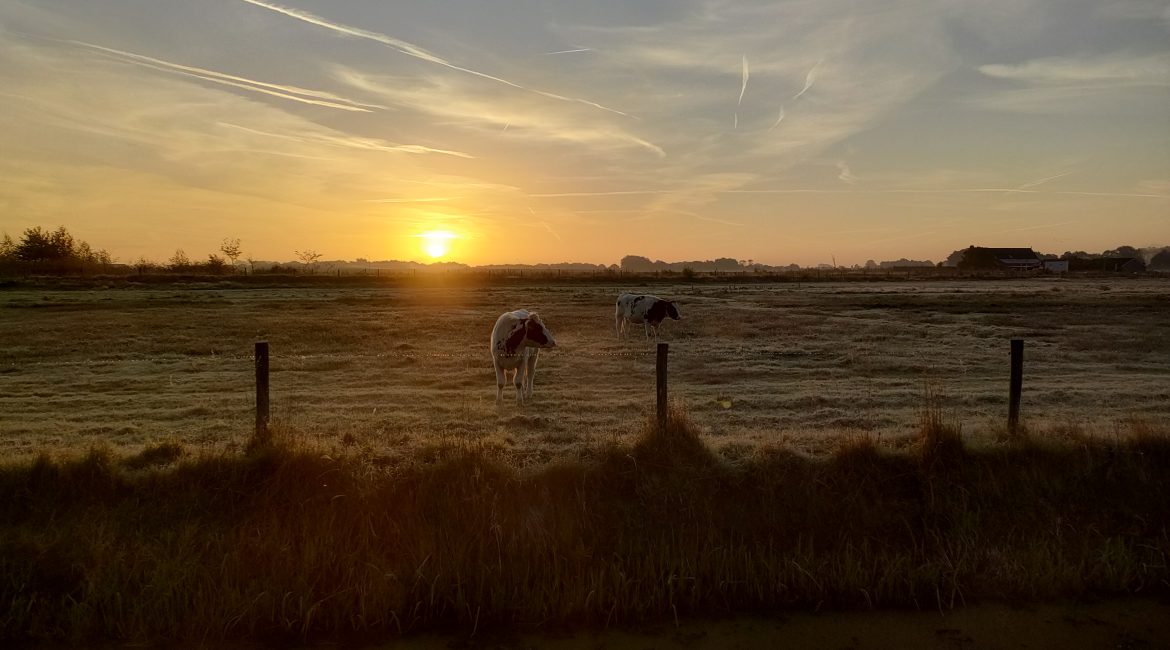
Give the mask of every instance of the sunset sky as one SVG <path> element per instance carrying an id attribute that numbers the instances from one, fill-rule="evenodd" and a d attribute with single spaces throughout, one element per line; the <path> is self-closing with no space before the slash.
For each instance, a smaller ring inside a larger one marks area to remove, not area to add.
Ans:
<path id="1" fill-rule="evenodd" d="M 617 263 L 626 253 L 671 261 L 731 257 L 772 264 L 860 263 L 902 258 L 938 260 L 966 245 L 1031 246 L 1042 252 L 1170 244 L 1170 2 L 1091 0 L 808 0 L 745 2 L 678 0 L 388 1 L 384 0 L 0 0 L 0 229 L 15 237 L 30 226 L 64 227 L 122 261 L 167 259 L 178 249 L 202 259 L 231 236 L 255 259 L 286 261 L 308 248 L 328 259 L 430 259 L 428 247 L 444 242 L 450 259 L 471 264 L 561 262 Z"/>

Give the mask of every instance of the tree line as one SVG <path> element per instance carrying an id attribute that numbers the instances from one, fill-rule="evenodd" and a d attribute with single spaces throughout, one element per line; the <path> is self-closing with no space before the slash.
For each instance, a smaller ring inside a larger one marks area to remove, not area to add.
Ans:
<path id="1" fill-rule="evenodd" d="M 6 232 L 0 235 L 0 270 L 31 272 L 48 274 L 105 273 L 155 273 L 164 272 L 220 275 L 240 271 L 255 272 L 259 270 L 278 272 L 285 270 L 278 265 L 269 264 L 263 269 L 256 269 L 257 261 L 245 253 L 239 238 L 224 238 L 217 252 L 208 254 L 206 259 L 191 259 L 183 249 L 177 249 L 169 259 L 161 263 L 141 257 L 128 264 L 117 263 L 107 250 L 93 248 L 90 244 L 75 237 L 63 226 L 50 230 L 37 226 L 26 229 L 16 241 Z M 297 250 L 294 254 L 304 269 L 315 270 L 322 254 L 314 250 Z"/>
<path id="2" fill-rule="evenodd" d="M 208 254 L 206 259 L 192 259 L 180 248 L 165 262 L 159 263 L 142 257 L 129 264 L 117 264 L 109 253 L 75 237 L 62 225 L 51 231 L 39 226 L 26 229 L 16 241 L 6 233 L 0 234 L 0 271 L 53 274 L 102 273 L 184 273 L 217 275 L 239 272 L 257 273 L 316 272 L 323 254 L 311 249 L 293 251 L 297 261 L 282 267 L 279 263 L 260 262 L 244 252 L 240 238 L 224 238 L 217 252 Z M 630 272 L 680 272 L 687 274 L 736 271 L 770 272 L 803 271 L 799 265 L 774 266 L 726 257 L 700 261 L 666 262 L 636 255 L 627 255 L 616 265 L 534 265 L 549 268 L 586 267 L 590 270 L 606 270 Z M 1068 260 L 1074 263 L 1099 260 L 1132 258 L 1143 262 L 1148 270 L 1170 271 L 1170 247 L 1146 247 L 1121 246 L 1099 253 L 1068 251 L 1062 254 L 1035 253 L 1041 259 Z M 953 252 L 937 265 L 965 269 L 995 268 L 999 265 L 989 249 L 973 246 Z M 869 259 L 864 266 L 841 267 L 822 263 L 819 268 L 885 269 L 936 266 L 931 261 L 901 259 L 878 263 Z M 364 263 L 371 268 L 409 264 L 397 262 L 370 263 L 360 258 L 356 263 L 336 263 L 346 265 Z M 510 264 L 479 268 L 512 268 Z M 468 267 L 455 263 L 443 263 L 448 266 Z"/>

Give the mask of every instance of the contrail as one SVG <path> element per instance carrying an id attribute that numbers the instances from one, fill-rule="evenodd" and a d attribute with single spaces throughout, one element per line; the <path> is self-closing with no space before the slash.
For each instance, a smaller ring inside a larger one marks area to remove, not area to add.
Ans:
<path id="1" fill-rule="evenodd" d="M 559 241 L 563 241 L 559 234 L 545 221 L 536 221 L 543 227 Z M 532 216 L 536 219 L 538 218 L 534 210 L 529 205 L 528 209 Z"/>
<path id="2" fill-rule="evenodd" d="M 818 68 L 822 61 L 818 61 L 809 71 L 806 75 L 806 78 L 804 86 L 793 98 L 794 100 L 800 97 L 810 89 L 815 81 L 817 68 Z"/>
<path id="3" fill-rule="evenodd" d="M 749 65 L 745 54 L 742 59 L 742 80 L 741 91 L 737 103 L 737 107 L 741 105 L 745 93 L 749 78 Z"/>
<path id="4" fill-rule="evenodd" d="M 742 79 L 741 90 L 737 102 L 737 109 L 734 115 L 733 124 L 733 128 L 738 128 L 738 108 L 742 105 L 742 101 L 745 94 L 747 85 L 749 78 L 749 65 L 745 54 L 742 58 Z"/>
<path id="5" fill-rule="evenodd" d="M 384 109 L 384 106 L 358 102 L 326 92 L 291 86 L 269 83 L 196 67 L 183 65 L 129 52 L 80 41 L 69 41 L 70 43 L 116 56 L 138 65 L 162 71 L 181 74 L 212 82 L 270 95 L 303 103 L 359 112 L 371 112 L 371 109 Z"/>
<path id="6" fill-rule="evenodd" d="M 589 52 L 594 50 L 591 48 L 576 48 L 578 49 L 573 49 L 557 51 L 547 52 L 540 54 L 543 56 L 565 54 L 574 53 Z"/>
<path id="7" fill-rule="evenodd" d="M 785 112 L 783 106 L 779 109 L 779 113 L 778 117 L 774 123 L 770 128 L 769 131 L 774 130 L 778 126 L 785 116 Z"/>
<path id="8" fill-rule="evenodd" d="M 1040 185 L 1048 182 L 1075 173 L 1072 171 L 1063 173 L 1019 185 L 1018 189 L 1026 189 Z"/>
<path id="9" fill-rule="evenodd" d="M 523 86 L 513 82 L 481 72 L 456 65 L 411 43 L 382 34 L 334 22 L 308 12 L 268 3 L 261 0 L 240 0 L 332 31 L 381 43 L 390 47 L 403 54 L 457 71 L 502 84 L 521 90 L 561 101 L 584 104 L 605 111 L 628 117 L 627 113 L 587 100 L 564 96 Z"/>
<path id="10" fill-rule="evenodd" d="M 410 145 L 406 144 L 398 145 L 390 144 L 380 140 L 368 138 L 347 138 L 325 135 L 306 137 L 266 132 L 227 122 L 217 122 L 217 124 L 258 135 L 308 144 L 321 144 L 339 147 L 365 150 L 419 154 L 441 154 L 470 159 L 474 158 L 472 155 L 457 151 L 437 149 L 419 145 Z"/>

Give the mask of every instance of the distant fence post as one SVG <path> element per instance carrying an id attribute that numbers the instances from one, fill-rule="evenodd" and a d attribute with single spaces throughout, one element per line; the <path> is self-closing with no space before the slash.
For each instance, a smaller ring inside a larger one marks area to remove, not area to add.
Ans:
<path id="1" fill-rule="evenodd" d="M 667 367 L 668 351 L 669 345 L 666 343 L 657 343 L 656 372 L 657 408 L 657 421 L 660 430 L 664 431 L 667 423 Z"/>
<path id="2" fill-rule="evenodd" d="M 1023 358 L 1024 341 L 1020 339 L 1014 339 L 1010 340 L 1011 362 L 1008 426 L 1010 434 L 1015 435 L 1018 429 L 1020 404 L 1022 388 Z"/>
<path id="3" fill-rule="evenodd" d="M 268 342 L 255 342 L 256 405 L 256 411 L 255 434 L 258 439 L 262 440 L 267 437 L 268 431 L 269 415 L 269 349 Z"/>

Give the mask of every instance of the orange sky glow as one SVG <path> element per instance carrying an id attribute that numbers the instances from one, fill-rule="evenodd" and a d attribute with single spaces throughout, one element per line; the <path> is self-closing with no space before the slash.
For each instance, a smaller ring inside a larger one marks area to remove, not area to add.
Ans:
<path id="1" fill-rule="evenodd" d="M 448 11 L 423 3 L 234 0 L 216 3 L 8 0 L 0 8 L 0 230 L 16 238 L 25 228 L 61 226 L 120 261 L 165 260 L 180 248 L 194 260 L 216 252 L 224 238 L 240 238 L 245 254 L 259 260 L 289 261 L 297 250 L 315 250 L 326 260 L 449 260 L 472 264 L 581 262 L 613 264 L 630 254 L 674 262 L 729 257 L 777 265 L 855 264 L 903 258 L 937 261 L 967 245 L 1030 246 L 1043 253 L 1170 244 L 1170 8 L 1157 1 L 993 0 L 981 3 L 797 1 L 548 2 L 531 11 L 492 3 L 454 2 Z"/>

